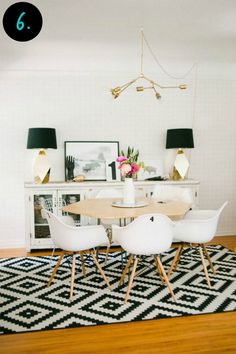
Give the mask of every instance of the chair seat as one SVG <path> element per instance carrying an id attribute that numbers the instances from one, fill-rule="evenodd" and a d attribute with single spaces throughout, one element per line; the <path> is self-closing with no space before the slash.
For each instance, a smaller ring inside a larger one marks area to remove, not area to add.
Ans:
<path id="1" fill-rule="evenodd" d="M 215 235 L 219 218 L 223 210 L 228 202 L 226 202 L 217 210 L 194 210 L 190 211 L 186 214 L 185 218 L 179 221 L 174 222 L 174 233 L 173 242 L 181 243 L 178 247 L 170 268 L 168 272 L 168 276 L 170 276 L 173 270 L 177 268 L 184 247 L 188 244 L 194 245 L 194 243 L 198 247 L 204 270 L 207 281 L 209 288 L 211 287 L 210 279 L 209 278 L 207 268 L 205 263 L 204 256 L 206 257 L 213 272 L 215 275 L 215 271 L 212 263 L 206 248 L 205 243 L 209 242 Z"/>

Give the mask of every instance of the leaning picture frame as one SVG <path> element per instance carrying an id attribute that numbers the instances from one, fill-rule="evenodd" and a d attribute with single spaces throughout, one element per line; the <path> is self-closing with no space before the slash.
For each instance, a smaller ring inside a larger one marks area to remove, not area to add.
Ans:
<path id="1" fill-rule="evenodd" d="M 146 179 L 164 175 L 164 164 L 162 160 L 161 159 L 159 160 L 144 160 L 144 167 L 139 170 L 138 175 L 138 180 L 140 180 L 141 181 Z"/>
<path id="2" fill-rule="evenodd" d="M 119 155 L 119 141 L 64 141 L 65 163 L 65 181 L 72 181 L 75 177 L 79 176 L 83 176 L 85 181 L 103 181 L 107 180 L 114 181 L 120 181 L 120 172 L 121 171 L 117 170 L 116 159 Z"/>

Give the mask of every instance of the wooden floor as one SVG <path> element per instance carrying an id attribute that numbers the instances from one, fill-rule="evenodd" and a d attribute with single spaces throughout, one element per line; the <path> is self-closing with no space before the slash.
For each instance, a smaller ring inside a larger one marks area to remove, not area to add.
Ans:
<path id="1" fill-rule="evenodd" d="M 203 315 L 157 320 L 152 320 L 137 322 L 109 325 L 95 326 L 72 329 L 44 331 L 11 335 L 4 335 L 0 336 L 0 352 L 6 354 L 26 354 L 30 353 L 35 354 L 57 354 L 64 353 L 69 354 L 73 353 L 120 354 L 126 353 L 133 354 L 149 354 L 156 353 L 169 354 L 174 353 L 185 354 L 204 353 L 213 354 L 236 353 L 236 312 L 229 312 L 218 314 Z M 236 236 L 220 237 L 214 239 L 211 243 L 222 244 L 232 250 L 236 251 Z M 22 250 L 0 250 L 0 257 L 25 256 L 27 251 Z M 30 255 L 43 254 L 41 253 L 31 253 Z"/>

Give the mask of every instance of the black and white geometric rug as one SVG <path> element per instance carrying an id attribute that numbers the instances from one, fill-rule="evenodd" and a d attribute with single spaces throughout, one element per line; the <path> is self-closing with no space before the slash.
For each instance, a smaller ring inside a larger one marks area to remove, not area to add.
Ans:
<path id="1" fill-rule="evenodd" d="M 124 298 L 127 282 L 122 287 L 116 288 L 122 272 L 121 257 L 119 253 L 110 254 L 106 265 L 100 256 L 100 262 L 109 280 L 113 290 L 109 291 L 99 273 L 97 273 L 93 262 L 87 259 L 86 264 L 87 275 L 85 279 L 81 273 L 79 256 L 77 262 L 77 271 L 75 279 L 74 294 L 72 302 L 68 299 L 70 284 L 71 265 L 69 257 L 62 263 L 51 286 L 47 288 L 47 282 L 58 257 L 37 257 L 0 259 L 0 334 L 74 327 L 142 320 L 229 311 L 236 311 L 236 254 L 221 246 L 209 246 L 208 250 L 217 272 L 214 277 L 209 270 L 212 288 L 208 288 L 198 253 L 193 249 L 185 252 L 177 269 L 170 278 L 177 300 L 176 304 L 170 296 L 167 287 L 161 283 L 154 264 L 148 262 L 150 267 L 144 267 L 144 264 L 140 264 L 133 284 L 128 303 L 124 305 Z M 174 250 L 170 250 L 162 256 L 163 265 L 167 271 L 174 254 Z"/>

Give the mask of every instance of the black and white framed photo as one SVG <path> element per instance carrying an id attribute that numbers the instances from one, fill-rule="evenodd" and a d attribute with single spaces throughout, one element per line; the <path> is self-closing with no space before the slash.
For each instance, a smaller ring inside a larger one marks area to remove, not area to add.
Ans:
<path id="1" fill-rule="evenodd" d="M 120 173 L 117 169 L 116 159 L 119 155 L 119 141 L 65 141 L 65 180 L 68 181 L 73 180 L 74 177 L 79 176 L 84 176 L 86 181 L 100 181 L 109 180 L 120 181 Z"/>

